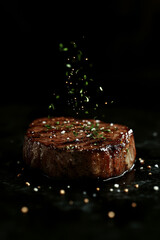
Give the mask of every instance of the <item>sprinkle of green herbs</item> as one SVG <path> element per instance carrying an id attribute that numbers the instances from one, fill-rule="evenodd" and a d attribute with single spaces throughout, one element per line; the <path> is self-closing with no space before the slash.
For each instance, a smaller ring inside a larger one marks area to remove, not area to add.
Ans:
<path id="1" fill-rule="evenodd" d="M 45 124 L 44 127 L 46 127 L 48 129 L 52 129 L 52 128 L 49 124 Z"/>
<path id="2" fill-rule="evenodd" d="M 99 123 L 96 123 L 96 128 L 99 128 Z"/>
<path id="3" fill-rule="evenodd" d="M 107 132 L 111 132 L 111 130 L 109 129 L 105 129 L 102 131 Z"/>
<path id="4" fill-rule="evenodd" d="M 103 130 L 102 132 L 102 129 L 99 128 L 99 123 L 96 123 L 95 126 L 92 122 L 91 126 L 83 126 L 86 131 L 86 132 L 87 137 L 89 135 L 89 137 L 94 139 L 101 140 L 105 140 L 106 138 L 107 137 L 103 136 L 103 132 L 108 132 L 112 131 L 109 129 L 103 129 Z M 91 130 L 91 134 L 89 134 L 89 130 L 90 132 Z"/>
<path id="5" fill-rule="evenodd" d="M 59 125 L 60 123 L 61 122 L 57 121 L 56 124 Z"/>
<path id="6" fill-rule="evenodd" d="M 99 138 L 103 137 L 103 134 L 99 134 L 98 137 L 101 137 Z"/>
<path id="7" fill-rule="evenodd" d="M 64 52 L 68 51 L 68 48 L 66 47 L 64 47 L 63 43 L 60 43 L 59 45 L 59 49 L 62 53 L 63 50 Z"/>
<path id="8" fill-rule="evenodd" d="M 78 136 L 78 133 L 74 131 L 73 132 L 74 136 Z"/>
<path id="9" fill-rule="evenodd" d="M 71 125 L 66 126 L 66 128 L 70 128 L 74 126 L 74 125 L 71 124 Z"/>
<path id="10" fill-rule="evenodd" d="M 74 48 L 77 48 L 77 46 L 75 42 L 73 41 L 69 42 L 72 44 Z"/>
<path id="11" fill-rule="evenodd" d="M 91 130 L 94 128 L 94 124 L 91 124 L 91 128 L 90 126 Z"/>
<path id="12" fill-rule="evenodd" d="M 68 106 L 71 106 L 73 111 L 76 115 L 83 111 L 83 114 L 91 114 L 91 116 L 93 112 L 94 116 L 96 113 L 92 111 L 88 111 L 90 106 L 92 110 L 97 110 L 99 106 L 99 104 L 93 104 L 93 100 L 89 90 L 94 89 L 96 95 L 96 93 L 100 94 L 104 91 L 102 86 L 100 84 L 97 86 L 92 84 L 93 80 L 92 75 L 91 68 L 93 68 L 93 64 L 90 63 L 87 56 L 86 57 L 85 50 L 83 53 L 83 43 L 81 46 L 74 41 L 71 41 L 66 45 L 62 43 L 59 43 L 59 49 L 62 54 L 64 58 L 66 80 L 65 80 L 68 97 L 67 102 Z M 60 95 L 56 95 L 56 99 L 59 99 Z"/>

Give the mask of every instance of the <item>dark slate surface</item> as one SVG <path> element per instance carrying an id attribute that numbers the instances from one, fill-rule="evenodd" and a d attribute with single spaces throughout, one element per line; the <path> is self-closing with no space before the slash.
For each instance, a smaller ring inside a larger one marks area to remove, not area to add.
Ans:
<path id="1" fill-rule="evenodd" d="M 3 117 L 0 121 L 0 211 L 0 239 L 81 239 L 135 239 L 156 237 L 160 232 L 159 228 L 160 222 L 160 192 L 153 189 L 154 186 L 160 186 L 160 127 L 159 122 L 160 116 L 160 112 L 153 110 L 146 110 L 124 107 L 119 108 L 115 107 L 108 109 L 106 119 L 109 122 L 119 122 L 133 128 L 135 135 L 137 154 L 135 167 L 130 172 L 119 178 L 108 181 L 102 181 L 98 180 L 92 181 L 86 180 L 82 181 L 57 181 L 48 178 L 38 171 L 32 170 L 25 166 L 22 157 L 22 152 L 23 136 L 28 125 L 33 118 L 41 116 L 43 109 L 37 106 L 24 105 L 20 105 L 1 106 L 1 113 Z M 20 211 L 22 206 L 27 206 L 29 209 L 28 213 L 24 214 Z M 108 216 L 109 211 L 115 211 L 115 216 L 112 220 Z M 59 190 L 64 188 L 66 195 L 60 195 Z M 139 157 L 145 160 L 143 166 L 139 161 Z M 131 206 L 132 201 L 138 205 L 134 208 Z M 89 198 L 89 203 L 84 203 L 84 198 Z M 30 186 L 26 186 L 25 181 L 30 182 Z M 38 193 L 33 190 L 39 186 Z M 125 187 L 128 189 L 128 193 L 124 192 Z M 139 184 L 139 188 L 135 188 L 135 184 Z M 113 184 L 119 184 L 118 189 Z M 69 204 L 72 199 L 73 205 Z M 100 191 L 95 190 L 99 187 Z M 151 169 L 147 167 L 151 165 Z"/>

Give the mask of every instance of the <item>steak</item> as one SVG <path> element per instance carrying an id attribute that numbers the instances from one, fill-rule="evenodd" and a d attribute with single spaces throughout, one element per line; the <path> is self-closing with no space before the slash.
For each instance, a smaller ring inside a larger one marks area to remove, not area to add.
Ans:
<path id="1" fill-rule="evenodd" d="M 33 121 L 30 125 L 26 133 L 24 138 L 23 153 L 24 161 L 32 167 L 40 169 L 49 176 L 60 178 L 64 177 L 71 178 L 85 177 L 96 178 L 98 177 L 104 179 L 119 176 L 131 168 L 134 164 L 136 153 L 133 131 L 127 127 L 123 125 L 103 122 L 99 120 L 90 119 L 86 120 L 82 120 L 71 118 L 57 117 L 55 118 L 40 118 Z"/>

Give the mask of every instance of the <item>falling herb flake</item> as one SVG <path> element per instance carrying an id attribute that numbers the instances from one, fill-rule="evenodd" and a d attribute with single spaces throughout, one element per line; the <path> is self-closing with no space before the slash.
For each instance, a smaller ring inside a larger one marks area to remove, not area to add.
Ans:
<path id="1" fill-rule="evenodd" d="M 53 103 L 49 105 L 49 109 L 55 110 L 55 107 Z"/>
<path id="2" fill-rule="evenodd" d="M 68 48 L 63 48 L 63 51 L 68 51 Z"/>
<path id="3" fill-rule="evenodd" d="M 59 49 L 62 53 L 63 50 L 64 52 L 68 51 L 68 48 L 66 47 L 64 47 L 63 43 L 60 43 L 59 45 Z"/>
<path id="4" fill-rule="evenodd" d="M 59 50 L 62 51 L 63 51 L 63 43 L 60 43 L 59 46 Z"/>
<path id="5" fill-rule="evenodd" d="M 89 102 L 89 98 L 86 96 L 84 97 L 86 98 L 85 102 Z"/>
<path id="6" fill-rule="evenodd" d="M 77 46 L 75 42 L 73 41 L 69 42 L 72 44 L 74 48 L 77 48 Z"/>
<path id="7" fill-rule="evenodd" d="M 79 61 L 81 61 L 82 55 L 83 55 L 81 49 L 80 51 L 79 49 L 78 54 L 77 56 Z"/>
<path id="8" fill-rule="evenodd" d="M 88 81 L 87 82 L 86 80 L 85 85 L 88 86 Z"/>
<path id="9" fill-rule="evenodd" d="M 72 89 L 67 93 L 71 94 L 74 94 L 74 89 Z"/>
<path id="10" fill-rule="evenodd" d="M 76 115 L 83 112 L 83 114 L 90 114 L 94 113 L 92 110 L 96 111 L 98 107 L 100 107 L 98 103 L 95 107 L 94 99 L 96 96 L 96 94 L 100 94 L 104 91 L 102 86 L 97 84 L 93 83 L 94 79 L 92 77 L 93 71 L 91 71 L 93 67 L 93 64 L 87 59 L 89 59 L 87 55 L 86 54 L 87 51 L 82 48 L 86 44 L 82 43 L 80 46 L 79 42 L 71 41 L 66 44 L 63 43 L 59 43 L 59 49 L 64 59 L 65 71 L 65 85 L 67 93 L 67 101 L 66 101 L 69 107 L 72 107 L 72 109 Z M 60 94 L 55 97 L 57 101 L 60 97 Z M 93 92 L 95 92 L 94 96 L 92 97 Z M 62 96 L 61 99 L 63 99 Z"/>
<path id="11" fill-rule="evenodd" d="M 72 67 L 71 64 L 66 64 L 67 69 L 68 68 L 71 68 Z"/>
<path id="12" fill-rule="evenodd" d="M 85 81 L 87 79 L 87 75 L 85 73 L 84 77 Z"/>

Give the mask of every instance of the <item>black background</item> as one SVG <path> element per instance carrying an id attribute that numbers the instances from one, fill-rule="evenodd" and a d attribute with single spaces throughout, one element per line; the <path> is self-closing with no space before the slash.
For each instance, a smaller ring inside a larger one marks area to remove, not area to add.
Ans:
<path id="1" fill-rule="evenodd" d="M 81 42 L 82 37 L 85 36 L 85 49 L 94 67 L 94 74 L 97 82 L 101 80 L 106 87 L 106 95 L 115 96 L 118 104 L 131 106 L 129 105 L 148 107 L 157 107 L 159 100 L 159 80 L 160 72 L 159 67 L 160 43 L 159 31 L 160 13 L 160 5 L 158 1 L 112 1 L 104 4 L 92 3 L 85 4 L 81 2 L 73 3 L 59 3 L 55 2 L 54 4 L 40 3 L 36 4 L 28 1 L 1 1 L 0 19 L 1 27 L 1 81 L 3 84 L 1 88 L 1 103 L 7 103 L 14 102 L 43 104 L 41 103 L 50 103 L 52 96 L 52 92 L 60 81 L 63 85 L 64 77 L 64 62 L 59 52 L 58 44 L 61 42 L 65 43 L 73 40 Z"/>
<path id="2" fill-rule="evenodd" d="M 0 1 L 0 74 L 1 78 L 0 97 L 0 228 L 0 239 L 98 239 L 148 239 L 159 236 L 160 212 L 160 191 L 154 191 L 153 186 L 160 186 L 160 168 L 155 167 L 160 162 L 160 126 L 159 121 L 160 117 L 159 104 L 160 54 L 160 38 L 159 34 L 160 12 L 160 4 L 158 0 L 146 1 L 138 0 L 122 1 L 97 2 L 72 2 L 37 3 L 30 1 Z M 100 82 L 104 87 L 106 99 L 114 99 L 114 104 L 107 105 L 108 108 L 96 110 L 101 117 L 105 113 L 105 121 L 121 123 L 133 128 L 137 152 L 137 160 L 135 168 L 123 177 L 108 182 L 90 181 L 85 182 L 56 181 L 26 167 L 23 161 L 22 154 L 23 138 L 29 123 L 37 117 L 42 117 L 48 115 L 48 106 L 53 100 L 53 93 L 57 87 L 62 86 L 64 82 L 64 61 L 58 47 L 60 42 L 66 43 L 71 41 L 85 42 L 85 51 L 93 65 L 93 72 L 95 81 Z M 112 210 L 116 213 L 115 219 L 109 219 L 107 213 Z M 22 214 L 21 206 L 28 206 L 29 210 L 28 214 Z M 65 197 L 59 194 L 60 189 L 66 189 Z M 141 165 L 138 161 L 139 157 L 145 159 L 145 164 Z M 89 198 L 89 204 L 85 205 L 83 201 L 85 197 Z M 114 183 L 119 183 L 120 192 L 114 187 Z M 137 208 L 130 207 L 132 202 L 137 202 Z M 38 186 L 42 187 L 36 193 L 33 189 Z M 26 186 L 25 181 L 32 183 L 30 187 Z M 68 205 L 70 200 L 74 200 L 73 206 Z M 129 191 L 128 195 L 123 191 L 126 187 Z M 139 189 L 134 188 L 134 184 L 139 184 Z M 101 189 L 99 193 L 95 190 L 97 186 Z M 110 188 L 115 190 L 111 193 Z M 148 175 L 151 171 L 153 175 Z M 70 185 L 70 190 L 66 187 Z M 92 196 L 96 193 L 96 197 Z"/>

